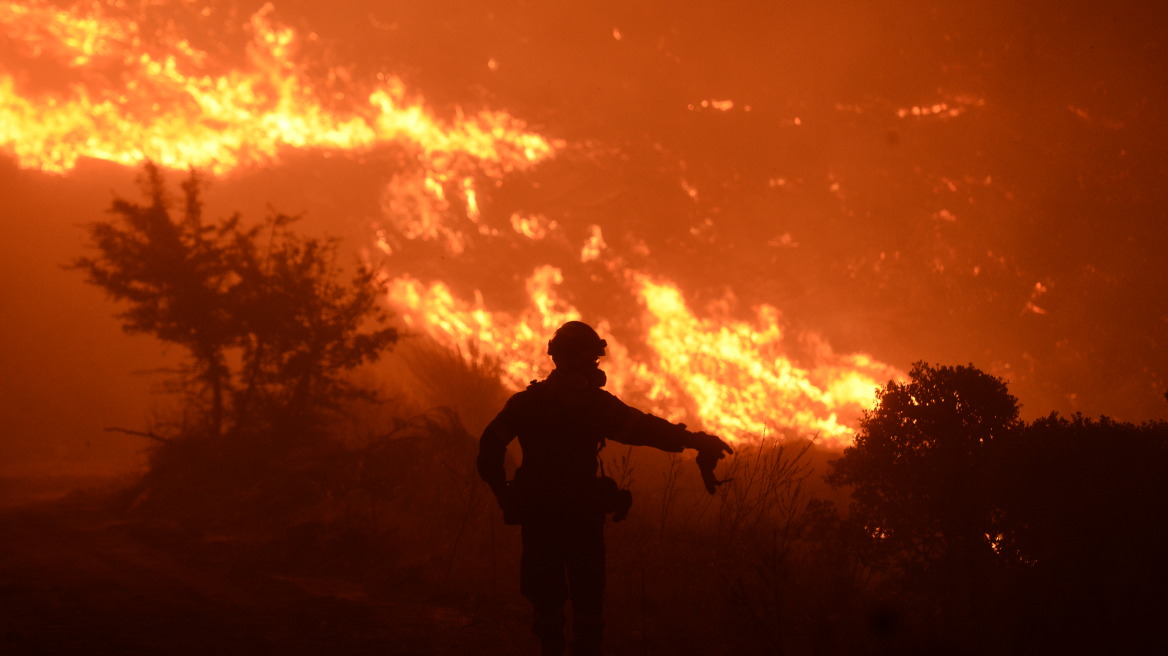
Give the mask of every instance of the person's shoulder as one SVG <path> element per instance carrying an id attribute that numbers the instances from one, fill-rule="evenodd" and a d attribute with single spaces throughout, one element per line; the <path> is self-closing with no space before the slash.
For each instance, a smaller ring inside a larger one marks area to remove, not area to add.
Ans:
<path id="1" fill-rule="evenodd" d="M 513 394 L 508 401 L 508 404 L 522 405 L 539 399 L 548 393 L 547 385 L 544 381 L 532 380 L 526 388 Z"/>
<path id="2" fill-rule="evenodd" d="M 594 393 L 595 402 L 602 404 L 609 407 L 627 407 L 627 405 L 614 394 L 602 388 L 597 388 Z"/>

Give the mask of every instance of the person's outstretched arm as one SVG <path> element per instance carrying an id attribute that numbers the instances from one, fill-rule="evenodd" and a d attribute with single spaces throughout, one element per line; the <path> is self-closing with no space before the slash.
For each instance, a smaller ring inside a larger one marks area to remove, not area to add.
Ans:
<path id="1" fill-rule="evenodd" d="M 698 451 L 697 462 L 705 487 L 710 494 L 714 493 L 717 486 L 725 482 L 717 479 L 714 474 L 715 465 L 726 455 L 733 453 L 733 449 L 719 437 L 704 432 L 688 430 L 684 424 L 676 424 L 662 418 L 635 409 L 612 397 L 623 409 L 613 404 L 613 413 L 624 415 L 611 438 L 624 444 L 650 446 L 668 452 L 680 452 L 689 447 Z"/>

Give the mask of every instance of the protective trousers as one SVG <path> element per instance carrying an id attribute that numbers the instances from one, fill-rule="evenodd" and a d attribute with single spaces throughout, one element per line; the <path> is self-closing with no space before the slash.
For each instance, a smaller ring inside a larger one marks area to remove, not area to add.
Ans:
<path id="1" fill-rule="evenodd" d="M 604 515 L 598 513 L 577 517 L 567 517 L 528 522 L 522 526 L 521 592 L 532 603 L 534 612 L 533 630 L 540 641 L 545 655 L 562 654 L 564 649 L 565 601 L 570 598 L 573 612 L 572 649 L 573 656 L 590 656 L 601 654 L 603 627 L 602 607 L 605 582 L 605 550 L 603 530 Z"/>

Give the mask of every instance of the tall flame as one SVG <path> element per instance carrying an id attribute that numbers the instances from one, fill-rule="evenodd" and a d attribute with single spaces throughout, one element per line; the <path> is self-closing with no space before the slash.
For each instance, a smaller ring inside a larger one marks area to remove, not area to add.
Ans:
<path id="1" fill-rule="evenodd" d="M 647 357 L 632 357 L 632 347 L 613 337 L 608 321 L 602 319 L 595 326 L 610 344 L 604 363 L 613 393 L 638 401 L 649 410 L 673 420 L 686 421 L 734 440 L 755 439 L 777 433 L 818 437 L 824 445 L 840 447 L 850 443 L 851 426 L 863 410 L 872 406 L 877 386 L 901 373 L 864 355 L 837 355 L 816 335 L 803 335 L 797 349 L 787 342 L 778 309 L 765 304 L 756 309 L 753 323 L 722 316 L 703 318 L 694 315 L 677 286 L 634 272 L 629 279 L 642 311 Z M 565 282 L 561 270 L 547 266 L 537 268 L 525 283 L 529 303 L 520 313 L 492 312 L 485 307 L 480 294 L 471 302 L 458 299 L 442 281 L 427 285 L 409 276 L 391 281 L 389 298 L 405 312 L 407 324 L 448 346 L 498 359 L 505 368 L 504 383 L 515 391 L 547 372 L 546 339 L 562 322 L 584 318 L 557 290 Z M 805 351 L 809 364 L 800 366 L 790 354 L 794 350 Z"/>
<path id="2" fill-rule="evenodd" d="M 276 23 L 270 3 L 251 16 L 248 27 L 251 36 L 243 67 L 219 73 L 211 55 L 179 37 L 166 38 L 162 52 L 150 47 L 135 20 L 110 16 L 100 3 L 61 11 L 40 0 L 24 3 L 0 2 L 0 29 L 30 57 L 49 56 L 68 68 L 95 67 L 112 71 L 105 85 L 72 84 L 64 93 L 31 93 L 10 72 L 0 72 L 0 146 L 13 152 L 22 167 L 58 172 L 70 171 L 83 156 L 136 166 L 145 158 L 172 168 L 198 167 L 221 175 L 239 167 L 272 161 L 285 148 L 314 148 L 361 152 L 383 144 L 411 145 L 435 169 L 449 169 L 456 157 L 473 157 L 504 171 L 532 164 L 551 155 L 554 145 L 504 112 L 483 111 L 450 124 L 439 123 L 418 101 L 409 101 L 400 78 L 383 74 L 369 87 L 329 89 L 314 82 L 294 56 L 302 40 L 293 29 Z M 348 78 L 343 69 L 333 69 L 334 79 Z"/>
<path id="3" fill-rule="evenodd" d="M 777 308 L 759 304 L 748 321 L 722 311 L 694 312 L 677 284 L 631 267 L 608 246 L 619 242 L 598 225 L 587 225 L 583 239 L 573 241 L 565 218 L 515 212 L 501 218 L 477 185 L 501 186 L 509 172 L 533 168 L 568 145 L 529 130 L 524 122 L 503 111 L 456 112 L 453 120 L 441 121 L 395 76 L 383 73 L 363 83 L 346 68 L 333 67 L 322 77 L 301 61 L 308 38 L 277 21 L 270 3 L 249 17 L 242 63 L 225 62 L 182 38 L 173 24 L 150 34 L 115 0 L 58 8 L 44 0 L 0 1 L 0 33 L 26 62 L 47 58 L 73 83 L 51 87 L 0 64 L 0 148 L 10 151 L 21 167 L 56 173 L 70 172 L 83 157 L 136 166 L 145 158 L 171 168 L 195 167 L 220 175 L 279 160 L 282 153 L 305 148 L 358 156 L 381 148 L 404 149 L 413 164 L 390 171 L 383 198 L 384 221 L 375 226 L 375 244 L 390 260 L 427 243 L 437 244 L 450 256 L 466 256 L 477 243 L 573 243 L 562 261 L 537 263 L 527 270 L 524 308 L 508 311 L 489 308 L 480 293 L 462 299 L 441 276 L 424 283 L 415 272 L 387 277 L 389 299 L 409 325 L 447 346 L 485 354 L 503 365 L 503 382 L 514 390 L 545 373 L 547 337 L 566 320 L 586 318 L 609 340 L 610 390 L 649 410 L 738 440 L 778 432 L 820 436 L 825 443 L 845 444 L 858 413 L 873 402 L 875 387 L 899 372 L 864 355 L 839 355 L 815 334 L 790 335 Z M 615 278 L 607 292 L 629 298 L 641 316 L 586 316 L 566 299 L 567 267 L 597 267 Z M 723 112 L 735 107 L 732 100 L 703 103 Z M 696 203 L 697 190 L 680 181 Z"/>

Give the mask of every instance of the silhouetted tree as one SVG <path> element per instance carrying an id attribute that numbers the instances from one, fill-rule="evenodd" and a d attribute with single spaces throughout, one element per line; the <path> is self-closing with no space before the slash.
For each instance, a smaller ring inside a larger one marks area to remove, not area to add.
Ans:
<path id="1" fill-rule="evenodd" d="M 829 483 L 853 488 L 848 521 L 859 524 L 870 538 L 883 581 L 880 592 L 889 598 L 891 616 L 907 621 L 923 648 L 943 653 L 984 652 L 997 635 L 1011 631 L 1012 618 L 998 612 L 994 602 L 1001 598 L 997 548 L 1001 541 L 1000 513 L 993 492 L 992 465 L 996 449 L 1016 435 L 1021 426 L 1018 404 L 1002 380 L 970 366 L 932 366 L 919 361 L 911 369 L 908 382 L 889 381 L 878 393 L 876 407 L 863 415 L 855 441 L 832 466 Z"/>
<path id="2" fill-rule="evenodd" d="M 830 483 L 852 487 L 851 516 L 863 523 L 870 533 L 918 562 L 931 562 L 950 555 L 968 557 L 979 551 L 991 553 L 991 541 L 998 537 L 990 487 L 990 464 L 995 444 L 1014 434 L 1021 427 L 1018 404 L 1002 380 L 970 366 L 931 366 L 920 361 L 913 366 L 907 382 L 890 381 L 878 394 L 876 407 L 864 414 L 854 444 L 833 464 Z"/>
<path id="3" fill-rule="evenodd" d="M 1047 568 L 1088 567 L 1102 569 L 1104 561 L 1132 561 L 1132 556 L 1144 553 L 1153 542 L 1159 543 L 1155 553 L 1168 552 L 1168 524 L 1148 520 L 1147 512 L 1168 497 L 1168 423 L 1154 422 L 1138 425 L 1102 418 L 1097 420 L 1076 415 L 1068 419 L 1052 414 L 1028 424 L 1018 440 L 1002 453 L 1000 489 L 1011 526 L 1011 547 L 1017 550 L 1019 559 Z"/>
<path id="4" fill-rule="evenodd" d="M 906 626 L 921 651 L 945 653 L 997 653 L 1007 644 L 1018 653 L 1070 652 L 1161 653 L 1166 645 L 1158 621 L 1168 609 L 1167 525 L 1155 513 L 1168 495 L 1168 424 L 1157 422 L 1140 425 L 1053 415 L 1025 424 L 1019 420 L 1018 404 L 1003 381 L 971 366 L 946 367 L 915 363 L 906 382 L 890 381 L 878 394 L 877 406 L 862 417 L 854 445 L 833 463 L 829 483 L 852 488 L 849 520 L 870 536 L 857 547 L 878 574 L 874 593 L 885 600 L 887 616 Z"/>
<path id="5" fill-rule="evenodd" d="M 1029 601 L 1035 643 L 1083 652 L 1162 653 L 1168 642 L 1159 628 L 1168 609 L 1168 560 L 1168 527 L 1159 514 L 1168 495 L 1168 423 L 1158 422 L 1135 425 L 1103 418 L 1096 420 L 1076 415 L 1068 419 L 1052 414 L 1028 424 L 1017 439 L 1000 453 L 998 494 L 1003 512 L 1004 549 L 1020 567 L 1018 596 Z"/>
<path id="6" fill-rule="evenodd" d="M 116 199 L 110 209 L 113 219 L 91 224 L 88 229 L 96 255 L 76 259 L 71 266 L 86 272 L 89 281 L 130 306 L 119 315 L 127 332 L 148 334 L 185 348 L 192 359 L 192 379 L 197 384 L 194 399 L 209 405 L 204 428 L 217 436 L 225 426 L 257 422 L 310 425 L 345 397 L 364 393 L 344 380 L 345 371 L 374 360 L 397 340 L 397 331 L 384 325 L 388 317 L 377 303 L 380 287 L 372 273 L 360 268 L 351 279 L 342 282 L 336 262 L 337 242 L 300 236 L 287 229 L 294 218 L 278 214 L 268 219 L 266 227 L 243 228 L 238 214 L 211 224 L 204 221 L 200 178 L 193 170 L 181 186 L 183 196 L 177 204 L 168 194 L 163 176 L 157 165 L 146 163 L 140 183 L 145 203 Z"/>
<path id="7" fill-rule="evenodd" d="M 399 337 L 393 328 L 382 327 L 387 317 L 379 304 L 382 288 L 371 271 L 360 269 L 347 281 L 341 279 L 336 263 L 337 242 L 300 236 L 286 228 L 293 218 L 277 214 L 269 220 L 270 239 L 262 250 L 257 240 L 244 233 L 234 246 L 239 280 L 232 292 L 230 305 L 240 331 L 243 364 L 235 397 L 235 414 L 238 420 L 250 420 L 255 417 L 274 417 L 297 424 L 312 423 L 347 397 L 368 396 L 368 392 L 350 383 L 344 375 L 353 368 L 374 360 Z M 367 322 L 379 327 L 366 333 L 361 330 Z"/>

